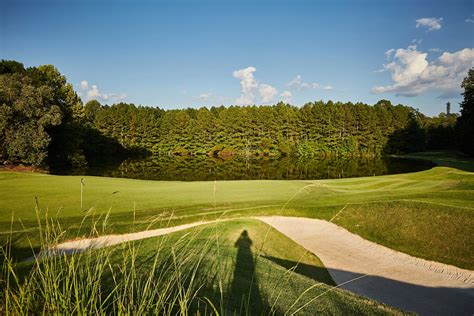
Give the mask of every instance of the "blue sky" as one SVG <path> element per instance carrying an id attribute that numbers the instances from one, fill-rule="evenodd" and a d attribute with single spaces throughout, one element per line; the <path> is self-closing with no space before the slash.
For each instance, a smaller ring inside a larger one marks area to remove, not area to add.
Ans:
<path id="1" fill-rule="evenodd" d="M 474 0 L 468 1 L 315 1 L 290 0 L 216 1 L 48 1 L 0 0 L 0 58 L 18 60 L 27 65 L 53 64 L 65 75 L 86 102 L 90 97 L 109 104 L 121 100 L 138 104 L 170 108 L 239 104 L 273 104 L 282 99 L 298 106 L 315 99 L 374 103 L 380 99 L 386 99 L 418 108 L 426 114 L 434 115 L 445 109 L 445 103 L 451 100 L 454 110 L 458 110 L 461 79 L 474 64 Z"/>

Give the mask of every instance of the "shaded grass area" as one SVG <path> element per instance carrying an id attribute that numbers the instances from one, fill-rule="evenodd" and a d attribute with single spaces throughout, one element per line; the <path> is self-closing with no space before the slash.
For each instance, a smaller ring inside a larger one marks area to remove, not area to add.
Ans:
<path id="1" fill-rule="evenodd" d="M 3 296 L 3 305 L 9 312 L 36 313 L 93 313 L 118 314 L 122 313 L 147 314 L 175 314 L 180 313 L 261 315 L 266 314 L 299 314 L 304 315 L 327 314 L 350 314 L 371 315 L 400 314 L 397 310 L 333 287 L 334 283 L 319 259 L 271 227 L 257 220 L 249 219 L 239 219 L 206 225 L 162 236 L 69 256 L 64 255 L 41 261 L 18 264 L 16 270 L 22 277 L 20 291 L 10 282 L 7 293 L 8 297 Z M 5 282 L 1 282 L 2 287 L 5 291 Z"/>
<path id="2" fill-rule="evenodd" d="M 34 206 L 36 196 L 42 209 L 48 209 L 50 215 L 55 216 L 67 230 L 61 238 L 69 239 L 86 235 L 88 231 L 80 227 L 90 227 L 89 222 L 106 220 L 107 228 L 101 234 L 128 232 L 133 229 L 139 230 L 220 218 L 236 218 L 263 215 L 275 215 L 298 216 L 330 220 L 368 239 L 414 256 L 450 264 L 474 270 L 473 230 L 474 210 L 474 173 L 467 172 L 447 167 L 437 167 L 430 170 L 414 173 L 375 177 L 309 181 L 239 181 L 197 182 L 162 182 L 113 178 L 85 177 L 84 206 L 80 208 L 80 177 L 4 172 L 0 173 L 0 239 L 10 231 L 10 218 L 14 214 L 13 231 L 18 231 L 14 245 L 18 257 L 24 256 L 29 247 L 25 241 L 25 234 L 33 234 L 36 226 Z M 345 207 L 344 211 L 338 214 Z"/>
<path id="3" fill-rule="evenodd" d="M 474 159 L 461 152 L 440 150 L 438 151 L 419 152 L 403 155 L 397 157 L 404 158 L 414 159 L 421 160 L 430 161 L 434 163 L 439 166 L 443 166 L 455 168 L 466 171 L 474 172 Z"/>

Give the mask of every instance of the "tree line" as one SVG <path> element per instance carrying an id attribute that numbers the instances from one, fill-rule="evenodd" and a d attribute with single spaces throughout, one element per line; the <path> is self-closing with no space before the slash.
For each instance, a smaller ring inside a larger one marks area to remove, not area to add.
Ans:
<path id="1" fill-rule="evenodd" d="M 286 156 L 293 155 L 311 157 L 346 156 L 370 157 L 386 154 L 402 153 L 432 149 L 452 149 L 458 147 L 474 155 L 472 135 L 473 121 L 474 69 L 470 70 L 462 85 L 464 89 L 464 100 L 461 104 L 461 115 L 445 113 L 432 117 L 424 115 L 414 108 L 402 105 L 393 105 L 387 100 L 382 100 L 373 105 L 361 103 L 323 101 L 311 102 L 299 107 L 280 102 L 271 106 L 223 106 L 166 110 L 159 108 L 123 103 L 104 105 L 93 99 L 84 105 L 72 86 L 53 65 L 26 68 L 20 63 L 13 61 L 1 61 L 0 69 L 0 161 L 38 166 L 57 165 L 78 166 L 107 157 L 128 156 L 134 154 L 175 155 L 246 156 Z"/>
<path id="2" fill-rule="evenodd" d="M 397 153 L 423 150 L 428 147 L 449 146 L 457 115 L 442 114 L 433 118 L 428 117 L 410 107 L 399 105 L 394 106 L 388 100 L 381 100 L 373 106 L 361 103 L 310 102 L 300 107 L 282 103 L 270 106 L 237 106 L 171 110 L 121 103 L 110 106 L 102 106 L 96 101 L 88 102 L 85 106 L 86 112 L 93 112 L 89 117 L 90 121 L 101 133 L 119 141 L 126 148 L 146 148 L 154 154 L 179 155 L 211 155 L 226 156 L 243 155 L 264 156 L 287 155 L 312 156 L 375 156 L 387 153 Z M 397 131 L 405 131 L 398 138 L 394 136 Z"/>

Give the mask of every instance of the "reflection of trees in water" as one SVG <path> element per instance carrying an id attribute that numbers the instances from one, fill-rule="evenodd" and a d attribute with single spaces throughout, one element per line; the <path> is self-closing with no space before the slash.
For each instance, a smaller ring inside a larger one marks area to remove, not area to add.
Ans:
<path id="1" fill-rule="evenodd" d="M 430 168 L 432 166 L 419 161 L 400 160 L 384 158 L 338 158 L 318 159 L 289 157 L 277 158 L 268 157 L 247 159 L 243 157 L 236 157 L 229 159 L 225 159 L 203 156 L 181 157 L 153 156 L 142 160 L 127 160 L 119 166 L 94 170 L 94 174 L 99 175 L 145 179 L 164 180 L 182 180 L 186 181 L 203 180 L 280 179 L 320 179 L 378 175 L 405 172 L 418 171 Z"/>
<path id="2" fill-rule="evenodd" d="M 241 314 L 254 315 L 261 314 L 266 308 L 263 300 L 262 299 L 258 285 L 258 281 L 255 269 L 255 260 L 251 250 L 252 241 L 249 236 L 247 231 L 245 229 L 235 243 L 235 247 L 238 247 L 236 258 L 233 280 L 228 293 L 228 300 L 233 309 Z"/>

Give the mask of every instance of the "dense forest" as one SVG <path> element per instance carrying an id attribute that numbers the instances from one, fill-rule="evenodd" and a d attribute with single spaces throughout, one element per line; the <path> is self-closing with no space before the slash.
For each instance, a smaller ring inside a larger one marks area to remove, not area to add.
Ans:
<path id="1" fill-rule="evenodd" d="M 462 85 L 464 89 L 464 100 L 461 104 L 461 115 L 442 113 L 436 117 L 428 117 L 411 107 L 400 105 L 392 105 L 388 100 L 382 100 L 373 105 L 358 103 L 322 102 L 311 102 L 299 107 L 281 103 L 271 106 L 239 106 L 170 110 L 123 103 L 111 105 L 102 105 L 96 100 L 89 101 L 84 105 L 72 87 L 54 66 L 50 65 L 26 68 L 20 63 L 13 61 L 1 61 L 0 66 L 0 161 L 46 167 L 54 165 L 77 167 L 99 159 L 140 154 L 167 155 L 254 156 L 346 156 L 371 157 L 386 154 L 403 153 L 433 149 L 452 149 L 457 147 L 473 155 L 473 125 L 474 69 L 470 70 Z"/>
<path id="2" fill-rule="evenodd" d="M 101 133 L 119 141 L 125 148 L 146 148 L 154 154 L 191 155 L 203 154 L 224 156 L 243 155 L 357 156 L 373 156 L 388 153 L 397 153 L 423 150 L 428 147 L 441 147 L 450 146 L 457 116 L 443 114 L 434 118 L 427 117 L 412 108 L 400 105 L 394 106 L 388 101 L 383 100 L 372 106 L 360 103 L 337 103 L 320 101 L 306 104 L 300 108 L 282 103 L 271 106 L 237 106 L 174 110 L 165 110 L 122 103 L 111 106 L 100 106 L 97 101 L 91 101 L 85 105 L 86 112 L 94 112 L 89 117 L 90 121 Z"/>

